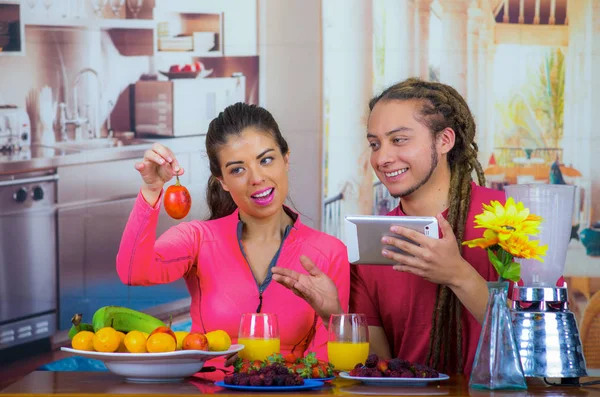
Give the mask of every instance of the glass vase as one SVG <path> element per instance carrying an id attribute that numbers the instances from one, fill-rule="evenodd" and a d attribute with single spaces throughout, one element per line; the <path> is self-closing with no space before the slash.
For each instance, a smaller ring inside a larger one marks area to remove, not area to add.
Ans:
<path id="1" fill-rule="evenodd" d="M 469 387 L 476 389 L 498 390 L 503 389 L 523 389 L 527 388 L 517 345 L 513 330 L 511 313 L 507 305 L 508 282 L 503 280 L 498 282 L 488 282 L 489 297 L 471 374 L 469 383 Z"/>

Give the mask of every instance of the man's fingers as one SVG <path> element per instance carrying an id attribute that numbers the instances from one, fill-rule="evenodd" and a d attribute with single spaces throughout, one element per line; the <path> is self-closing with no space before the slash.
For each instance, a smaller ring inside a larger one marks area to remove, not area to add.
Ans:
<path id="1" fill-rule="evenodd" d="M 455 236 L 452 227 L 448 221 L 443 217 L 441 213 L 436 216 L 436 217 L 440 226 L 440 228 L 442 232 L 442 236 L 439 237 L 441 238 L 450 238 L 455 239 Z"/>
<path id="2" fill-rule="evenodd" d="M 401 265 L 397 265 L 393 266 L 393 269 L 397 271 L 411 273 L 420 277 L 426 278 L 425 277 L 425 273 L 423 270 L 409 266 Z"/>
<path id="3" fill-rule="evenodd" d="M 391 259 L 399 264 L 415 267 L 418 267 L 419 261 L 416 257 L 394 252 L 389 250 L 383 250 L 382 255 L 386 257 Z"/>
<path id="4" fill-rule="evenodd" d="M 398 248 L 409 254 L 414 256 L 418 256 L 424 249 L 413 243 L 397 238 L 387 236 L 382 238 L 382 244 L 384 244 Z"/>

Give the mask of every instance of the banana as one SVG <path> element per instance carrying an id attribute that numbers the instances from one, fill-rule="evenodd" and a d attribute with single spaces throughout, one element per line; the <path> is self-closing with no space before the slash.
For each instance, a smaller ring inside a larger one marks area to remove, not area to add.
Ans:
<path id="1" fill-rule="evenodd" d="M 81 322 L 83 318 L 83 314 L 81 313 L 76 313 L 72 318 L 71 320 L 72 326 L 69 331 L 68 335 L 70 339 L 74 339 L 73 338 L 78 332 L 83 331 L 89 331 L 94 332 L 93 326 L 91 324 L 83 323 Z"/>
<path id="2" fill-rule="evenodd" d="M 78 332 L 83 331 L 87 331 L 94 332 L 94 327 L 90 324 L 85 323 L 81 323 L 77 326 L 73 325 L 70 329 L 68 335 L 70 339 L 74 339 L 73 338 Z"/>
<path id="3" fill-rule="evenodd" d="M 94 315 L 92 320 L 92 324 L 95 332 L 104 327 L 111 327 L 118 331 L 126 333 L 133 330 L 137 330 L 143 332 L 150 333 L 157 328 L 166 324 L 154 317 L 142 312 L 127 308 L 118 306 L 106 306 L 97 310 Z"/>

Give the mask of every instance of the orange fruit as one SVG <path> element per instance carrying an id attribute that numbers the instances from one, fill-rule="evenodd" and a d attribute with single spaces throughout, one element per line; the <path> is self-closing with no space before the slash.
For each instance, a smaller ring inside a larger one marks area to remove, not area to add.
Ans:
<path id="1" fill-rule="evenodd" d="M 147 351 L 146 346 L 147 338 L 142 332 L 135 330 L 128 332 L 124 339 L 124 344 L 128 352 L 133 353 L 146 353 Z"/>
<path id="2" fill-rule="evenodd" d="M 91 351 L 95 351 L 93 341 L 94 333 L 90 331 L 80 331 L 73 337 L 72 342 L 72 348 L 78 350 Z"/>
<path id="3" fill-rule="evenodd" d="M 177 341 L 177 345 L 176 350 L 182 350 L 183 339 L 190 333 L 187 331 L 176 331 L 173 333 L 175 333 Z"/>
<path id="4" fill-rule="evenodd" d="M 170 335 L 166 333 L 157 333 L 150 336 L 146 343 L 146 348 L 148 352 L 152 353 L 167 352 L 171 352 L 176 350 L 176 339 Z"/>
<path id="5" fill-rule="evenodd" d="M 125 353 L 129 352 L 128 351 L 124 343 L 125 334 L 123 332 L 117 331 L 117 333 L 120 339 L 120 342 L 117 352 Z"/>
<path id="6" fill-rule="evenodd" d="M 106 327 L 99 330 L 94 334 L 93 341 L 93 345 L 95 350 L 99 352 L 116 352 L 121 342 L 121 338 L 117 331 L 110 327 Z"/>

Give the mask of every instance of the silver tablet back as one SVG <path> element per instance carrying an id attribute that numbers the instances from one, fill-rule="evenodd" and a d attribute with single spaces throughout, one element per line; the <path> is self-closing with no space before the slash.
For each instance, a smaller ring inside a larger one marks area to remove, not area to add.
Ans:
<path id="1" fill-rule="evenodd" d="M 345 241 L 348 249 L 349 261 L 352 264 L 393 265 L 397 263 L 383 256 L 381 252 L 383 248 L 396 252 L 406 254 L 405 252 L 395 247 L 382 244 L 381 239 L 385 236 L 391 236 L 415 243 L 411 240 L 406 239 L 395 234 L 390 231 L 391 226 L 397 225 L 414 230 L 433 238 L 439 238 L 438 223 L 435 217 L 388 216 L 374 215 L 350 215 L 345 217 Z"/>

